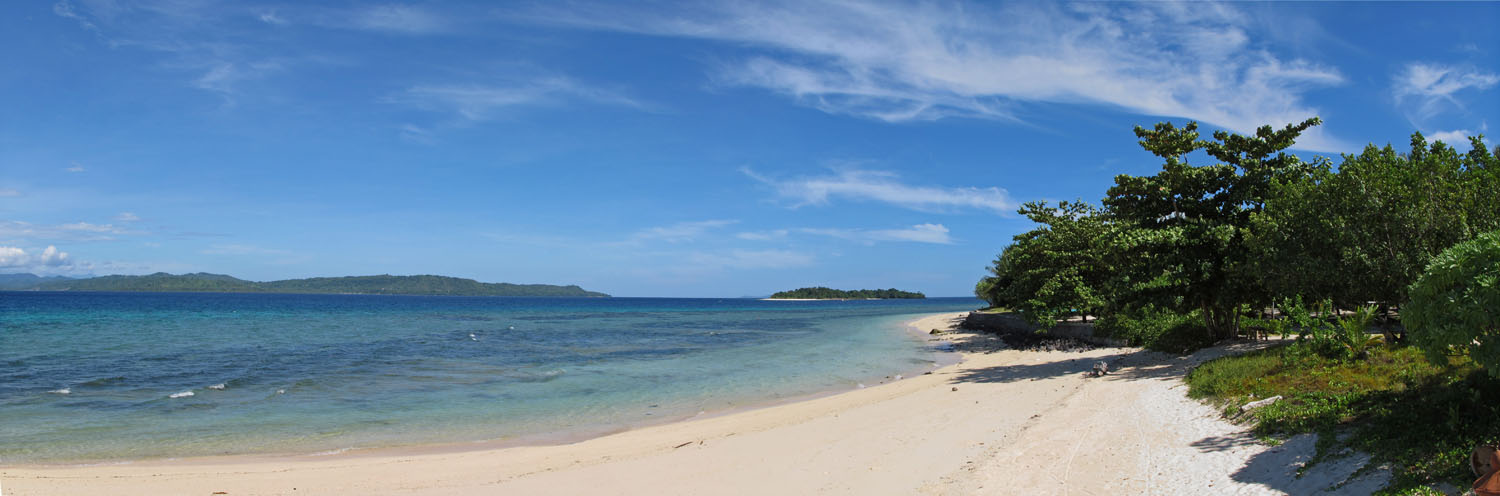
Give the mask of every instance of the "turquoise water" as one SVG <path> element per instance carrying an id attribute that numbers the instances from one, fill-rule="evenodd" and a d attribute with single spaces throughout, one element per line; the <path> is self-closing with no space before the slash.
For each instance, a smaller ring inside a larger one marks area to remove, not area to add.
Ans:
<path id="1" fill-rule="evenodd" d="M 930 369 L 938 353 L 900 325 L 916 315 L 976 308 L 980 302 L 970 298 L 832 302 L 768 302 L 749 299 L 413 297 L 403 296 L 0 292 L 0 463 L 71 462 L 248 453 L 298 453 L 423 443 L 542 439 L 588 435 L 814 393 L 851 389 L 892 375 Z"/>

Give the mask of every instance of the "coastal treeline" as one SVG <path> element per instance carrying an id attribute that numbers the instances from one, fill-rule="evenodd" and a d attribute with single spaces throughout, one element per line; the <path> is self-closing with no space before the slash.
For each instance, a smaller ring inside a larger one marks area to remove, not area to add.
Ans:
<path id="1" fill-rule="evenodd" d="M 919 292 L 909 292 L 892 288 L 888 289 L 877 289 L 841 290 L 824 287 L 806 287 L 793 290 L 777 292 L 770 296 L 771 299 L 924 299 L 926 294 Z"/>
<path id="2" fill-rule="evenodd" d="M 1336 458 L 1346 449 L 1371 454 L 1368 467 L 1388 466 L 1395 476 L 1386 490 L 1397 494 L 1442 482 L 1467 485 L 1469 453 L 1476 445 L 1500 443 L 1500 161 L 1479 136 L 1468 139 L 1466 151 L 1413 134 L 1405 150 L 1370 145 L 1357 154 L 1307 160 L 1285 152 L 1302 132 L 1321 123 L 1316 118 L 1277 129 L 1265 125 L 1249 136 L 1217 131 L 1204 140 L 1193 123 L 1134 129 L 1142 147 L 1164 160 L 1160 172 L 1150 176 L 1119 175 L 1100 202 L 1026 203 L 1019 212 L 1037 224 L 1003 249 L 974 290 L 978 296 L 1046 328 L 1065 318 L 1098 317 L 1095 332 L 1159 350 L 1184 352 L 1228 338 L 1296 335 L 1290 344 L 1209 361 L 1188 374 L 1189 395 L 1218 401 L 1230 412 L 1252 419 L 1258 436 L 1320 433 L 1318 452 L 1310 463 Z"/>
<path id="3" fill-rule="evenodd" d="M 147 275 L 113 275 L 82 279 L 50 278 L 6 278 L 14 284 L 0 289 L 60 291 L 187 292 L 254 292 L 277 293 L 358 294 L 485 296 L 604 297 L 610 295 L 585 290 L 575 285 L 564 286 L 539 284 L 482 283 L 471 279 L 431 275 L 400 276 L 386 275 L 306 278 L 262 282 L 250 281 L 223 274 L 199 273 L 181 274 L 156 273 Z"/>
<path id="4" fill-rule="evenodd" d="M 1071 316 L 1099 316 L 1100 329 L 1143 344 L 1169 338 L 1202 343 L 1260 331 L 1262 311 L 1293 305 L 1325 306 L 1329 314 L 1373 304 L 1380 319 L 1389 321 L 1408 300 L 1408 289 L 1435 256 L 1448 247 L 1500 228 L 1500 163 L 1479 137 L 1471 138 L 1467 152 L 1413 133 L 1408 151 L 1369 145 L 1360 154 L 1344 155 L 1337 167 L 1323 156 L 1308 161 L 1286 151 L 1301 133 L 1321 122 L 1315 118 L 1279 129 L 1263 126 L 1250 136 L 1219 131 L 1203 140 L 1194 122 L 1181 127 L 1168 123 L 1134 130 L 1143 148 L 1164 160 L 1161 171 L 1151 176 L 1120 175 L 1098 205 L 1082 202 L 1027 202 L 1018 212 L 1037 223 L 1035 229 L 1017 236 L 1000 254 L 976 287 L 977 296 L 1044 326 Z M 1207 158 L 1209 166 L 1189 163 Z"/>

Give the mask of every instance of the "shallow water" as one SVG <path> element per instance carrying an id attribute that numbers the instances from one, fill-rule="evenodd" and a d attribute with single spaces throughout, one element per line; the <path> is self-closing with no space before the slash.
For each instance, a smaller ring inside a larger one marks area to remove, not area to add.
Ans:
<path id="1" fill-rule="evenodd" d="M 585 434 L 869 384 L 889 375 L 931 368 L 937 352 L 900 325 L 914 315 L 972 309 L 981 303 L 969 298 L 867 301 L 768 302 L 750 299 L 425 297 L 413 296 L 122 293 L 0 292 L 0 463 L 69 462 L 242 453 L 317 452 L 349 448 Z"/>

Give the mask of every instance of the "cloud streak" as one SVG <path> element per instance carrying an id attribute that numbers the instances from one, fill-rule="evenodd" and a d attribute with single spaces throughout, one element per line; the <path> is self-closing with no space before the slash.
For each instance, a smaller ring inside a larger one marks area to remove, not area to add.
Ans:
<path id="1" fill-rule="evenodd" d="M 650 241 L 662 241 L 670 243 L 685 243 L 695 241 L 711 231 L 735 224 L 738 220 L 707 220 L 705 221 L 685 222 L 664 226 L 651 227 L 640 230 L 631 235 L 627 240 L 618 244 L 640 244 Z"/>
<path id="2" fill-rule="evenodd" d="M 136 234 L 130 230 L 110 224 L 94 224 L 86 222 L 79 222 L 55 225 L 41 225 L 20 221 L 0 221 L 0 239 L 60 240 L 77 241 L 106 241 L 116 239 L 118 235 Z"/>
<path id="3" fill-rule="evenodd" d="M 949 234 L 949 229 L 942 225 L 926 223 L 916 225 L 902 229 L 877 229 L 873 230 L 859 229 L 817 228 L 807 228 L 797 230 L 805 233 L 855 241 L 867 244 L 883 241 L 912 242 L 935 244 L 952 244 L 953 241 Z"/>
<path id="4" fill-rule="evenodd" d="M 475 121 L 487 120 L 506 110 L 520 107 L 558 105 L 577 102 L 642 109 L 648 108 L 641 102 L 610 90 L 588 86 L 569 78 L 555 76 L 495 84 L 439 84 L 414 86 L 387 100 L 394 103 L 402 103 L 429 110 L 454 112 L 466 120 Z"/>
<path id="5" fill-rule="evenodd" d="M 928 212 L 971 209 L 1007 214 L 1015 210 L 1017 204 L 1005 189 L 997 188 L 915 186 L 902 183 L 896 174 L 890 172 L 853 169 L 837 170 L 833 175 L 782 179 L 767 177 L 747 168 L 742 170 L 746 175 L 772 188 L 780 198 L 791 202 L 793 208 L 811 205 L 826 205 L 837 199 L 880 202 L 914 210 Z"/>
<path id="6" fill-rule="evenodd" d="M 1301 98 L 1308 89 L 1344 84 L 1339 71 L 1301 59 L 1280 57 L 1267 50 L 1266 35 L 1251 18 L 1230 5 L 1215 3 L 1017 3 L 1001 7 L 971 4 L 885 3 L 820 1 L 690 5 L 664 12 L 645 12 L 598 3 L 515 14 L 528 21 L 580 28 L 724 41 L 749 49 L 752 55 L 724 63 L 715 76 L 724 84 L 768 89 L 820 110 L 893 122 L 937 119 L 954 116 L 1024 121 L 1042 103 L 1104 105 L 1143 115 L 1194 119 L 1240 132 L 1251 132 L 1259 125 L 1297 122 L 1321 112 Z M 1299 141 L 1299 148 L 1321 151 L 1344 151 L 1349 146 L 1314 130 Z"/>
<path id="7" fill-rule="evenodd" d="M 1414 105 L 1409 117 L 1414 123 L 1431 118 L 1445 110 L 1445 104 L 1451 104 L 1453 108 L 1463 108 L 1455 94 L 1465 90 L 1484 90 L 1500 84 L 1500 75 L 1478 71 L 1476 69 L 1428 63 L 1409 63 L 1393 76 L 1392 92 L 1398 103 Z"/>

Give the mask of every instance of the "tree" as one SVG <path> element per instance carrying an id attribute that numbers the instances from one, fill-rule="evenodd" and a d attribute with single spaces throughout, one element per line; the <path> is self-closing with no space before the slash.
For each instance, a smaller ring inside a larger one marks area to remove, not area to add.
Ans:
<path id="1" fill-rule="evenodd" d="M 1434 257 L 1421 277 L 1410 288 L 1410 302 L 1403 310 L 1403 319 L 1413 343 L 1425 351 L 1433 363 L 1447 363 L 1447 355 L 1466 355 L 1486 369 L 1491 376 L 1500 377 L 1500 230 L 1484 234 L 1473 240 L 1455 245 Z"/>
<path id="2" fill-rule="evenodd" d="M 1086 203 L 1064 201 L 1053 207 L 1044 202 L 1028 202 L 1018 212 L 1040 225 L 1035 229 L 1017 236 L 990 267 L 991 276 L 982 280 L 975 290 L 993 306 L 1010 308 L 1028 320 L 1044 327 L 1051 327 L 1058 319 L 1074 314 L 1087 315 L 1101 308 L 1106 300 L 1102 293 L 1109 272 L 1103 264 L 1103 234 L 1108 228 L 1098 209 Z"/>
<path id="3" fill-rule="evenodd" d="M 1128 305 L 1152 304 L 1182 312 L 1199 310 L 1212 338 L 1227 338 L 1238 334 L 1238 309 L 1264 291 L 1257 291 L 1260 279 L 1254 275 L 1246 236 L 1252 216 L 1262 210 L 1276 183 L 1308 174 L 1312 167 L 1295 156 L 1283 153 L 1303 131 L 1322 122 L 1317 117 L 1277 130 L 1265 125 L 1250 136 L 1215 131 L 1213 141 L 1199 139 L 1196 122 L 1179 128 L 1170 123 L 1158 123 L 1154 129 L 1135 128 L 1142 147 L 1165 160 L 1161 172 L 1153 176 L 1118 175 L 1104 202 L 1111 219 L 1123 225 L 1115 241 L 1122 295 Z M 1199 150 L 1223 163 L 1194 167 L 1187 162 L 1187 156 Z"/>

